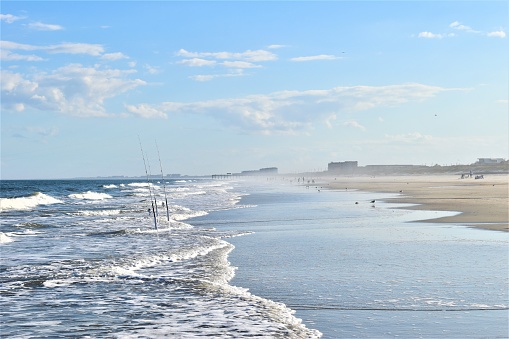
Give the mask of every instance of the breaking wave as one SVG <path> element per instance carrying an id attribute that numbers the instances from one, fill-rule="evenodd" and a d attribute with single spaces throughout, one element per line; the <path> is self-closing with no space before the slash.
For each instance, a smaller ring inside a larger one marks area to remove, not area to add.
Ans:
<path id="1" fill-rule="evenodd" d="M 96 192 L 88 191 L 87 192 L 74 194 L 70 194 L 69 197 L 74 199 L 91 200 L 101 200 L 113 198 L 110 194 Z"/>
<path id="2" fill-rule="evenodd" d="M 32 209 L 39 205 L 47 205 L 54 204 L 63 203 L 62 201 L 40 192 L 36 192 L 29 196 L 13 198 L 0 198 L 0 212 L 10 210 L 27 210 Z"/>

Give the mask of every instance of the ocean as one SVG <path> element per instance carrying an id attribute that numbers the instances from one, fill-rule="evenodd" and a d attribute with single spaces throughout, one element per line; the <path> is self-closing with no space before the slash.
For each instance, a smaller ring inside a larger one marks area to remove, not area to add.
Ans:
<path id="1" fill-rule="evenodd" d="M 343 190 L 334 191 L 263 178 L 257 181 L 216 181 L 204 179 L 154 180 L 150 186 L 145 180 L 91 180 L 1 181 L 0 278 L 0 332 L 2 337 L 42 337 L 193 338 L 204 336 L 219 338 L 506 338 L 508 334 L 508 234 L 469 228 L 458 225 L 441 225 L 414 221 L 456 212 L 412 211 L 396 208 L 402 206 L 380 202 L 389 195 Z M 148 210 L 151 206 L 151 190 L 158 202 L 158 230 Z M 165 193 L 171 221 L 166 220 Z"/>

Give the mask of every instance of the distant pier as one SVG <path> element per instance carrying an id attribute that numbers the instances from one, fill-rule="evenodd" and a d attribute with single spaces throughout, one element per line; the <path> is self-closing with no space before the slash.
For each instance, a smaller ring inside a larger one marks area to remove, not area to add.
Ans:
<path id="1" fill-rule="evenodd" d="M 228 174 L 218 174 L 212 175 L 212 179 L 215 180 L 226 180 L 235 179 L 239 177 L 238 175 L 230 173 L 226 173 Z"/>

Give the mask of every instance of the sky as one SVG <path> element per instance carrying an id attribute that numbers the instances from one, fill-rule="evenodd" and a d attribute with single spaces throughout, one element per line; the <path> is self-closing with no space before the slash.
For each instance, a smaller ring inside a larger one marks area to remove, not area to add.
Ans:
<path id="1" fill-rule="evenodd" d="M 205 175 L 277 167 L 282 174 L 326 170 L 328 162 L 358 161 L 359 166 L 392 164 L 437 165 L 470 164 L 482 157 L 509 158 L 509 43 L 509 3 L 505 1 L 203 1 L 1 1 L 1 179 L 42 179 L 145 174 L 140 142 L 152 173 L 177 173 L 185 175 Z"/>

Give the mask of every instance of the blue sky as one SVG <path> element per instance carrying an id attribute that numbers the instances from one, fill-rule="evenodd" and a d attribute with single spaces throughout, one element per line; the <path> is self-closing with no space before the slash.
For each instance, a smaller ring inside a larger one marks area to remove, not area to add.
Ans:
<path id="1" fill-rule="evenodd" d="M 145 174 L 137 136 L 141 139 L 154 173 L 158 169 L 157 140 L 165 173 L 197 175 L 232 172 L 276 166 L 281 173 L 325 170 L 330 161 L 358 160 L 360 164 L 469 164 L 481 157 L 508 157 L 509 6 L 507 1 L 394 1 L 260 2 L 226 1 L 222 2 L 122 1 L 49 2 L 1 1 L 1 175 L 3 179 L 48 178 Z"/>

